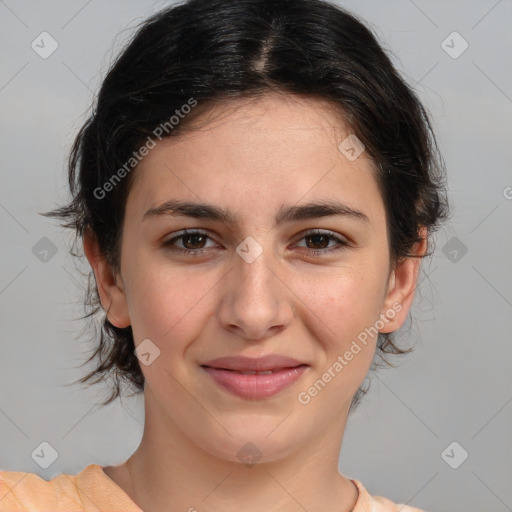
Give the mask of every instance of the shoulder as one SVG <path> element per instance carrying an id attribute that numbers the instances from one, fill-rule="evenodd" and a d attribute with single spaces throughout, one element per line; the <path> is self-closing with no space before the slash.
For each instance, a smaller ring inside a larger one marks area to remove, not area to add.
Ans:
<path id="1" fill-rule="evenodd" d="M 33 473 L 10 471 L 0 471 L 0 512 L 18 512 L 22 511 L 33 512 L 68 512 L 72 510 L 76 512 L 85 512 L 101 510 L 109 510 L 109 512 L 140 512 L 140 510 L 129 498 L 103 471 L 102 467 L 96 464 L 90 464 L 76 475 L 61 474 L 48 481 Z"/>
<path id="2" fill-rule="evenodd" d="M 352 512 L 425 512 L 420 509 L 402 504 L 397 504 L 387 498 L 379 496 L 371 496 L 360 481 L 353 479 L 352 480 L 358 489 L 359 493 L 359 497 Z"/>
<path id="3" fill-rule="evenodd" d="M 74 505 L 77 503 L 72 501 L 73 494 L 76 494 L 74 482 L 75 477 L 63 474 L 49 481 L 43 479 L 35 473 L 12 471 L 0 471 L 0 512 L 10 512 L 16 510 L 27 509 L 37 511 L 43 508 L 55 510 L 59 510 L 58 502 L 67 497 L 66 504 Z"/>

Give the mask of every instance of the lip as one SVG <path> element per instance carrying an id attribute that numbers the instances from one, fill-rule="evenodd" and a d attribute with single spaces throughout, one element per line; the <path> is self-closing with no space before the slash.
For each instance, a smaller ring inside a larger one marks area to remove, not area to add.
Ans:
<path id="1" fill-rule="evenodd" d="M 283 368 L 293 368 L 305 364 L 307 364 L 295 359 L 284 356 L 274 354 L 270 354 L 259 358 L 251 358 L 244 356 L 232 356 L 222 357 L 202 363 L 202 366 L 207 366 L 212 368 L 242 371 L 265 371 Z"/>
<path id="2" fill-rule="evenodd" d="M 251 400 L 258 400 L 272 396 L 290 386 L 300 378 L 309 365 L 287 357 L 276 355 L 270 355 L 256 359 L 240 356 L 218 358 L 201 365 L 204 371 L 222 388 L 240 397 Z M 268 374 L 242 374 L 241 371 L 252 372 L 273 371 Z"/>

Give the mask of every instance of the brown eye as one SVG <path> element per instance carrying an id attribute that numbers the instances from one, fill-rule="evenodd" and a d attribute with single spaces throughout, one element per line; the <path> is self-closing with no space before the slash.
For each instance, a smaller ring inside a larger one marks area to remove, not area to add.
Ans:
<path id="1" fill-rule="evenodd" d="M 342 250 L 349 246 L 349 243 L 340 237 L 331 232 L 327 232 L 316 230 L 305 233 L 302 238 L 302 240 L 306 240 L 305 248 L 314 254 L 323 255 L 327 255 L 336 251 Z M 337 245 L 329 247 L 329 242 L 336 242 Z"/>
<path id="2" fill-rule="evenodd" d="M 205 245 L 210 238 L 207 233 L 199 231 L 186 231 L 163 242 L 163 246 L 173 251 L 194 255 L 195 254 L 200 254 L 208 249 Z M 181 247 L 176 243 L 181 242 Z"/>
<path id="3" fill-rule="evenodd" d="M 315 234 L 313 235 L 308 235 L 304 237 L 306 240 L 310 240 L 312 245 L 317 246 L 315 247 L 311 247 L 307 242 L 306 245 L 310 248 L 316 249 L 320 248 L 324 248 L 328 246 L 329 242 L 329 236 L 324 234 Z"/>
<path id="4" fill-rule="evenodd" d="M 183 241 L 183 245 L 184 245 L 186 249 L 197 249 L 202 248 L 205 242 L 207 237 L 205 235 L 196 233 L 192 234 L 183 235 L 180 237 Z"/>

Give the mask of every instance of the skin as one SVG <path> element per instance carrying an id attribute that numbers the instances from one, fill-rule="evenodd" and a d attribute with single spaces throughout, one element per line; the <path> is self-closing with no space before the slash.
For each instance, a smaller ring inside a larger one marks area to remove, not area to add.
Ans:
<path id="1" fill-rule="evenodd" d="M 162 140 L 140 163 L 128 198 L 123 228 L 120 273 L 111 270 L 90 233 L 84 239 L 84 251 L 93 269 L 101 301 L 110 321 L 118 327 L 132 326 L 136 347 L 147 337 L 160 349 L 160 356 L 147 366 L 140 364 L 145 377 L 145 426 L 140 446 L 125 463 L 104 470 L 145 512 L 158 510 L 239 511 L 351 511 L 359 495 L 354 483 L 338 472 L 338 456 L 352 398 L 366 376 L 374 354 L 377 338 L 373 338 L 306 406 L 296 396 L 316 382 L 361 333 L 398 304 L 402 306 L 380 331 L 393 332 L 404 323 L 414 295 L 421 258 L 410 258 L 391 266 L 384 204 L 373 173 L 374 164 L 365 152 L 352 162 L 337 147 L 351 131 L 321 100 L 269 93 L 259 98 L 230 100 L 195 118 L 179 136 Z M 213 358 L 230 355 L 259 356 L 278 353 L 311 365 L 296 383 L 276 395 L 260 400 L 242 399 L 218 387 L 199 365 Z M 366 214 L 368 223 L 340 215 L 288 222 L 272 227 L 280 206 L 335 199 Z M 228 209 L 239 221 L 233 227 L 218 221 L 175 216 L 142 217 L 146 211 L 170 199 L 204 202 Z M 185 228 L 206 231 L 210 239 L 177 239 L 175 248 L 207 249 L 202 256 L 179 255 L 161 244 Z M 250 264 L 238 255 L 235 248 L 249 235 L 259 243 L 263 252 Z M 338 242 L 304 237 L 306 229 L 327 230 L 351 243 L 340 251 L 328 253 Z M 236 454 L 249 441 L 261 452 L 260 462 L 248 468 Z M 421 256 L 427 248 L 426 238 L 412 250 Z M 310 252 L 314 249 L 326 251 L 324 256 Z"/>

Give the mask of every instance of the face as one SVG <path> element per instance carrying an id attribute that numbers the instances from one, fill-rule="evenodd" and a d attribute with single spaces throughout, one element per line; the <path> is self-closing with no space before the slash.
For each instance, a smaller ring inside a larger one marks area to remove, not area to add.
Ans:
<path id="1" fill-rule="evenodd" d="M 182 135 L 162 140 L 141 162 L 127 200 L 122 239 L 120 275 L 109 283 L 89 246 L 85 250 L 94 268 L 102 301 L 112 323 L 121 327 L 131 324 L 136 346 L 143 347 L 147 364 L 140 364 L 145 377 L 146 410 L 162 427 L 181 432 L 187 439 L 214 455 L 236 462 L 251 441 L 265 462 L 284 457 L 324 433 L 338 432 L 348 413 L 351 400 L 368 372 L 375 350 L 378 332 L 395 331 L 403 322 L 412 298 L 418 262 L 414 261 L 391 269 L 384 205 L 374 175 L 374 164 L 364 151 L 355 161 L 337 147 L 351 132 L 320 101 L 270 93 L 258 99 L 237 100 L 213 108 L 194 129 L 195 120 Z M 294 361 L 269 361 L 276 371 L 273 375 L 243 375 L 232 370 L 239 356 L 255 359 L 271 355 L 290 358 Z M 195 208 L 195 214 L 162 207 L 168 201 L 207 204 L 228 217 L 213 215 L 211 210 Z M 341 211 L 303 207 L 314 204 L 337 205 Z M 211 363 L 221 357 L 235 357 L 229 362 Z"/>

